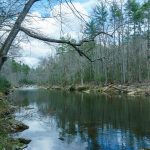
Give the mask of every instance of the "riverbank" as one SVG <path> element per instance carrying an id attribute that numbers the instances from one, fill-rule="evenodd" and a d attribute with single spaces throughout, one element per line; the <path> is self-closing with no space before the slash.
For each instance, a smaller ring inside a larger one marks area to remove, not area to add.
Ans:
<path id="1" fill-rule="evenodd" d="M 12 106 L 8 101 L 8 99 L 6 95 L 0 92 L 0 149 L 3 150 L 3 149 L 8 150 L 15 150 L 19 149 L 20 150 L 25 148 L 30 141 L 31 140 L 28 140 L 21 138 L 16 139 L 12 138 L 12 134 L 15 133 L 24 131 L 24 130 L 29 128 L 29 127 L 21 122 L 17 121 L 13 115 L 16 109 L 16 107 Z"/>
<path id="2" fill-rule="evenodd" d="M 100 94 L 107 95 L 112 95 L 125 94 L 129 96 L 150 96 L 150 83 L 148 82 L 146 83 L 137 83 L 129 85 L 125 84 L 126 85 L 116 84 L 110 84 L 105 86 L 91 85 L 90 84 L 84 85 L 77 85 L 61 86 L 52 86 L 47 88 L 47 89 L 52 90 L 64 90 L 73 92 L 75 91 L 87 93 L 96 92 Z"/>
<path id="3" fill-rule="evenodd" d="M 13 90 L 15 90 L 19 88 L 22 89 L 31 89 L 40 88 L 48 90 L 60 90 L 74 92 L 92 93 L 94 92 L 105 95 L 113 95 L 126 94 L 128 96 L 150 96 L 150 82 L 145 82 L 147 83 L 143 83 L 125 84 L 113 84 L 103 85 L 86 84 L 82 85 L 78 84 L 72 85 L 68 85 L 64 86 L 60 85 L 47 86 L 43 85 L 25 85 L 22 87 L 14 87 Z"/>

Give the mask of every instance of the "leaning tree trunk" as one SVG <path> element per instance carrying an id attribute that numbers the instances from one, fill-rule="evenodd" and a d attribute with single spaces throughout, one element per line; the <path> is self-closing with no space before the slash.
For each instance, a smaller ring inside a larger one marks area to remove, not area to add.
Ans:
<path id="1" fill-rule="evenodd" d="M 20 29 L 21 24 L 24 20 L 26 16 L 33 4 L 37 1 L 40 1 L 38 0 L 29 0 L 25 5 L 22 11 L 18 17 L 12 29 L 11 30 L 11 31 L 5 41 L 0 50 L 0 71 L 2 67 L 7 58 L 7 54 L 12 44 L 12 43 L 16 37 Z"/>

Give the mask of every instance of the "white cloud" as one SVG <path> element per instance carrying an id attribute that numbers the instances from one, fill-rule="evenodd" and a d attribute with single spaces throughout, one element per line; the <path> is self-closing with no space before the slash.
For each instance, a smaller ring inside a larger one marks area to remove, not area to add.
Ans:
<path id="1" fill-rule="evenodd" d="M 30 43 L 25 43 L 25 42 L 20 44 L 22 48 L 23 56 L 27 56 L 34 57 L 38 59 L 45 57 L 50 54 L 54 54 L 55 52 L 55 50 L 51 47 L 46 44 L 45 43 L 32 38 L 30 38 Z"/>
<path id="2" fill-rule="evenodd" d="M 34 13 L 30 14 L 30 17 L 26 17 L 26 19 L 23 24 L 23 26 L 30 28 L 42 33 L 44 35 L 49 36 L 47 37 L 59 38 L 60 36 L 61 26 L 63 31 L 65 34 L 63 35 L 66 35 L 72 32 L 72 34 L 79 33 L 81 32 L 82 26 L 86 25 L 85 24 L 85 22 L 81 21 L 79 18 L 83 17 L 86 22 L 88 19 L 87 15 L 88 15 L 87 11 L 85 9 L 81 4 L 76 2 L 77 3 L 73 3 L 73 7 L 70 3 L 69 6 L 65 3 L 64 2 L 61 6 L 59 5 L 54 6 L 53 10 L 50 13 L 54 16 L 56 17 L 52 18 L 41 18 L 41 14 L 38 12 L 32 12 Z M 61 16 L 60 13 L 60 6 L 61 8 Z M 74 8 L 75 6 L 76 10 Z M 62 22 L 63 24 L 60 23 Z M 74 13 L 75 11 L 75 15 Z M 79 11 L 79 15 L 78 13 Z"/>
<path id="3" fill-rule="evenodd" d="M 20 61 L 28 65 L 32 68 L 34 68 L 39 65 L 40 60 L 34 57 L 21 57 L 16 59 L 18 60 L 16 61 L 20 62 Z"/>
<path id="4" fill-rule="evenodd" d="M 78 39 L 82 37 L 82 32 L 84 24 L 85 26 L 85 21 L 89 21 L 88 20 L 88 13 L 86 9 L 91 4 L 93 4 L 91 0 L 88 2 L 90 3 L 84 3 L 82 4 L 78 2 L 73 3 L 74 7 L 70 4 L 69 6 L 65 3 L 64 2 L 61 6 L 59 5 L 54 6 L 53 10 L 49 13 L 53 15 L 54 16 L 58 16 L 54 18 L 42 18 L 40 13 L 38 12 L 31 12 L 33 13 L 29 15 L 31 16 L 27 16 L 23 24 L 23 26 L 24 26 L 33 30 L 38 33 L 48 37 L 59 39 L 60 38 L 60 34 L 61 28 L 62 26 L 62 31 L 61 36 L 64 36 L 69 35 L 74 38 Z M 38 60 L 40 60 L 40 58 L 45 57 L 51 54 L 55 54 L 55 49 L 52 47 L 38 40 L 31 38 L 29 38 L 30 43 L 24 42 L 20 43 L 23 50 L 24 62 L 28 64 L 33 64 L 31 63 L 35 61 L 34 65 L 37 64 Z M 82 15 L 83 19 L 84 17 L 84 21 L 82 21 L 78 18 L 81 18 Z M 72 11 L 73 9 L 76 13 L 76 16 Z M 60 7 L 61 9 L 61 17 L 60 14 Z M 78 13 L 79 11 L 81 15 L 81 16 L 79 15 Z M 74 8 L 75 6 L 76 10 Z M 63 22 L 63 24 L 60 23 Z M 30 60 L 31 57 L 31 62 Z"/>
<path id="5" fill-rule="evenodd" d="M 97 3 L 101 1 L 98 0 L 88 0 L 83 3 L 82 4 L 83 7 L 88 11 L 89 11 L 96 6 Z"/>

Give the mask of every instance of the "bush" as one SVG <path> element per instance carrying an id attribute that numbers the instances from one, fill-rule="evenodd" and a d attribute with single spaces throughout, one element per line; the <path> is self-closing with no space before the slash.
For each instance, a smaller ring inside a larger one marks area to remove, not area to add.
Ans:
<path id="1" fill-rule="evenodd" d="M 11 85 L 8 80 L 4 77 L 0 76 L 0 92 L 7 93 L 8 93 L 9 89 L 10 89 Z"/>

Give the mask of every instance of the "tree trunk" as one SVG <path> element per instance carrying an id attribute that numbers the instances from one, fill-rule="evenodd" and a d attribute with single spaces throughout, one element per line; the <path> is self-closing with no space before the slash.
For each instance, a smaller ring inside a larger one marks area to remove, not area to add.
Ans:
<path id="1" fill-rule="evenodd" d="M 5 59 L 7 56 L 7 54 L 12 44 L 20 29 L 21 24 L 24 20 L 26 16 L 33 4 L 37 1 L 40 1 L 38 0 L 29 0 L 25 5 L 22 11 L 18 17 L 12 29 L 11 30 L 11 31 L 5 41 L 0 50 L 0 71 L 2 67 L 2 66 L 4 63 L 6 59 Z"/>
<path id="2" fill-rule="evenodd" d="M 150 80 L 150 17 L 149 12 L 150 14 L 150 9 L 149 7 L 148 14 L 148 23 L 147 36 L 147 79 Z"/>
<path id="3" fill-rule="evenodd" d="M 83 80 L 83 66 L 82 62 L 83 64 L 82 59 L 81 57 L 80 64 L 80 83 L 82 87 L 84 83 Z"/>

